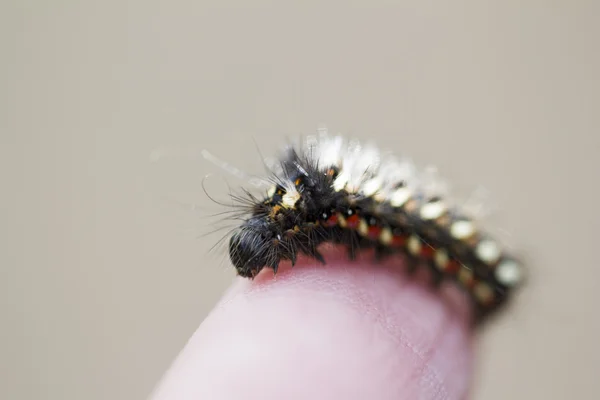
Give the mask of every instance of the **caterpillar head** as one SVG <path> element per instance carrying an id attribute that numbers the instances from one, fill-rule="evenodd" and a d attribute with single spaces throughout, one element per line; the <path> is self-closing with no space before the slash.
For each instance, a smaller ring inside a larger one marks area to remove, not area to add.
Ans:
<path id="1" fill-rule="evenodd" d="M 285 259 L 295 262 L 298 252 L 313 254 L 322 234 L 316 237 L 310 233 L 318 228 L 318 221 L 323 212 L 323 205 L 333 200 L 334 192 L 332 186 L 334 175 L 331 169 L 315 173 L 306 171 L 314 164 L 306 164 L 302 166 L 294 162 L 295 169 L 285 172 L 286 179 L 278 178 L 279 183 L 269 190 L 263 202 L 256 204 L 250 216 L 231 237 L 229 245 L 230 258 L 240 276 L 252 278 L 266 266 L 271 267 L 276 273 L 280 260 Z"/>
<path id="2" fill-rule="evenodd" d="M 260 271 L 274 256 L 272 244 L 276 233 L 272 230 L 268 221 L 264 218 L 251 218 L 243 224 L 238 231 L 233 234 L 230 240 L 229 247 L 230 258 L 237 271 L 240 276 L 248 278 L 252 278 L 257 275 Z"/>

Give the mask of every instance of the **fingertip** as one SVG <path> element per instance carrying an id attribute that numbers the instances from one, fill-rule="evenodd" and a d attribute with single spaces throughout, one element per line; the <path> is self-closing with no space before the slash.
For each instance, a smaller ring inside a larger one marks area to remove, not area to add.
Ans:
<path id="1" fill-rule="evenodd" d="M 472 356 L 468 306 L 463 297 L 448 289 L 436 293 L 417 281 L 409 278 L 398 268 L 398 261 L 374 265 L 363 255 L 355 262 L 349 263 L 340 252 L 333 250 L 326 253 L 327 266 L 301 259 L 295 267 L 283 266 L 275 277 L 271 271 L 263 271 L 252 281 L 240 278 L 199 328 L 172 367 L 155 393 L 153 399 L 227 399 L 250 398 L 273 399 L 330 399 L 465 398 L 470 382 Z"/>

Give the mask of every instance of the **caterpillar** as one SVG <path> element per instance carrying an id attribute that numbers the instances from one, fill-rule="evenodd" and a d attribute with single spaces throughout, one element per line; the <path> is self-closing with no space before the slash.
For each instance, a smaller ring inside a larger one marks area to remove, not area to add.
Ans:
<path id="1" fill-rule="evenodd" d="M 445 280 L 452 280 L 470 296 L 478 320 L 490 314 L 506 302 L 509 294 L 523 280 L 522 265 L 503 248 L 496 239 L 479 228 L 476 220 L 450 202 L 441 181 L 417 169 L 410 160 L 383 153 L 374 146 L 346 140 L 341 136 L 331 136 L 323 129 L 316 135 L 307 137 L 302 143 L 287 146 L 276 163 L 269 167 L 271 175 L 266 179 L 273 184 L 264 196 L 258 197 L 245 190 L 246 214 L 229 238 L 229 257 L 239 276 L 252 279 L 266 267 L 277 273 L 280 261 L 289 260 L 293 266 L 301 253 L 326 264 L 317 247 L 326 242 L 345 246 L 352 260 L 361 249 L 374 249 L 378 258 L 401 253 L 406 258 L 411 272 L 424 264 L 431 272 L 435 286 Z"/>

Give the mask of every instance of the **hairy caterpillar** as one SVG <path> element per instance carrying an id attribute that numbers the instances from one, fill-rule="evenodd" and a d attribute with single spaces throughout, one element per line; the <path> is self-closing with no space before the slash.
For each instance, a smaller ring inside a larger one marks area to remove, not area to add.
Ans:
<path id="1" fill-rule="evenodd" d="M 345 245 L 351 259 L 360 249 L 373 248 L 379 257 L 395 254 L 405 255 L 412 270 L 421 265 L 429 266 L 435 283 L 448 279 L 454 281 L 471 296 L 478 319 L 487 315 L 505 302 L 510 291 L 522 281 L 522 270 L 518 261 L 504 251 L 496 240 L 479 229 L 475 220 L 449 203 L 440 180 L 417 171 L 411 161 L 383 154 L 373 146 L 365 147 L 354 141 L 348 142 L 340 136 L 330 136 L 323 130 L 319 135 L 310 137 L 298 145 L 288 147 L 277 162 L 269 168 L 273 174 L 267 179 L 273 184 L 264 197 L 259 198 L 247 192 L 247 198 L 239 198 L 248 213 L 232 235 L 229 244 L 229 256 L 239 275 L 252 279 L 266 266 L 276 273 L 281 260 L 289 260 L 294 265 L 299 254 L 307 255 L 323 263 L 324 259 L 317 249 L 320 244 L 327 242 Z"/>

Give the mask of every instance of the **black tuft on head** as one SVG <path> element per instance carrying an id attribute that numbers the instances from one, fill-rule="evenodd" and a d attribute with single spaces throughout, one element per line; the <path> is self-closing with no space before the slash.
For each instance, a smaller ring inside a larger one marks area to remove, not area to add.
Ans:
<path id="1" fill-rule="evenodd" d="M 258 219 L 250 219 L 243 227 L 230 238 L 229 249 L 230 258 L 240 276 L 248 278 L 254 277 L 265 266 L 269 252 L 269 244 L 272 239 L 268 224 Z"/>

